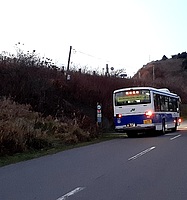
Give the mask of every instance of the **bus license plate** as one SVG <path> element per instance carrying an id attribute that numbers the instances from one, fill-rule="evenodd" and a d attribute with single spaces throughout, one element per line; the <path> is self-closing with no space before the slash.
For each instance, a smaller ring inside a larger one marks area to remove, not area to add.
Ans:
<path id="1" fill-rule="evenodd" d="M 125 126 L 129 127 L 135 127 L 137 125 L 134 123 L 130 123 Z"/>
<path id="2" fill-rule="evenodd" d="M 148 120 L 143 120 L 143 123 L 146 124 L 151 124 L 152 123 L 152 119 L 146 119 Z"/>

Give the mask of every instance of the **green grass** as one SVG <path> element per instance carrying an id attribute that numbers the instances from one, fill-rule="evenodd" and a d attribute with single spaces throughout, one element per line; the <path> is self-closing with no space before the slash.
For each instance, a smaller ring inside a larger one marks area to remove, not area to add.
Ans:
<path id="1" fill-rule="evenodd" d="M 42 156 L 54 154 L 59 152 L 71 149 L 85 146 L 101 142 L 114 139 L 119 138 L 125 137 L 125 134 L 115 134 L 109 133 L 111 134 L 104 134 L 100 137 L 96 139 L 93 139 L 92 141 L 80 143 L 73 145 L 65 145 L 61 143 L 60 142 L 59 144 L 57 140 L 54 144 L 53 142 L 53 147 L 44 149 L 37 151 L 30 151 L 21 153 L 17 153 L 11 156 L 9 155 L 7 155 L 0 157 L 0 167 L 11 164 L 16 163 L 23 161 L 30 160 L 36 158 L 38 158 Z"/>

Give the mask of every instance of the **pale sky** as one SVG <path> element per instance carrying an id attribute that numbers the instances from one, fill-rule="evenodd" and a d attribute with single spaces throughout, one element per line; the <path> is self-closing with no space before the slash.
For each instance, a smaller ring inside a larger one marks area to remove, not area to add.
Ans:
<path id="1" fill-rule="evenodd" d="M 16 43 L 20 42 L 24 44 L 25 50 L 31 51 L 35 49 L 42 56 L 44 55 L 51 58 L 58 64 L 67 66 L 70 45 L 74 49 L 71 59 L 72 63 L 83 67 L 86 65 L 91 67 L 92 69 L 105 68 L 106 64 L 115 69 L 126 69 L 128 75 L 132 75 L 139 69 L 150 61 L 160 60 L 164 54 L 169 58 L 174 54 L 181 53 L 187 50 L 187 28 L 186 24 L 187 20 L 187 0 L 0 0 L 1 9 L 0 14 L 1 23 L 0 40 L 0 52 L 5 51 L 12 52 Z"/>

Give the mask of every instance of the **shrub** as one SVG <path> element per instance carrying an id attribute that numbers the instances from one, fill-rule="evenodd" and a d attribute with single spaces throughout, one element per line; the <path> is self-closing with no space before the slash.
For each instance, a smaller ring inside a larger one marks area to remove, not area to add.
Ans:
<path id="1" fill-rule="evenodd" d="M 39 150 L 53 145 L 53 140 L 57 140 L 61 143 L 70 144 L 75 144 L 81 142 L 89 141 L 92 136 L 89 132 L 82 129 L 77 123 L 78 119 L 71 120 L 67 118 L 63 118 L 65 122 L 60 121 L 50 116 L 45 118 L 41 117 L 41 114 L 32 111 L 30 105 L 21 105 L 13 101 L 9 98 L 3 98 L 0 102 L 0 156 L 7 154 L 9 155 L 14 153 L 27 151 L 33 149 Z M 84 122 L 80 125 L 84 126 Z M 82 120 L 82 123 L 86 119 Z"/>
<path id="2" fill-rule="evenodd" d="M 31 107 L 28 105 L 20 105 L 16 103 L 9 99 L 3 98 L 4 99 L 0 101 L 0 155 L 6 154 L 10 154 L 20 152 L 22 152 L 32 148 L 42 148 L 45 146 L 49 145 L 47 142 L 45 134 L 42 130 L 41 128 L 36 128 L 35 126 L 37 122 L 42 120 L 38 113 L 30 111 Z"/>
<path id="3" fill-rule="evenodd" d="M 70 129 L 70 134 L 75 135 L 76 135 L 76 136 L 78 140 L 78 141 L 83 142 L 85 142 L 89 140 L 89 134 L 90 136 L 89 132 L 84 131 L 80 128 L 77 126 L 73 126 L 71 130 Z"/>

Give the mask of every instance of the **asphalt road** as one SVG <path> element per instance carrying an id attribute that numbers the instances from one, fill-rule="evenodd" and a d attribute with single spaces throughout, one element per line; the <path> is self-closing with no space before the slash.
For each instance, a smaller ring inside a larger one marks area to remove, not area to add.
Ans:
<path id="1" fill-rule="evenodd" d="M 163 136 L 131 138 L 122 138 L 70 150 L 28 161 L 10 165 L 0 168 L 0 200 L 92 200 L 187 200 L 187 127 L 185 123 L 179 131 L 167 134 Z"/>

